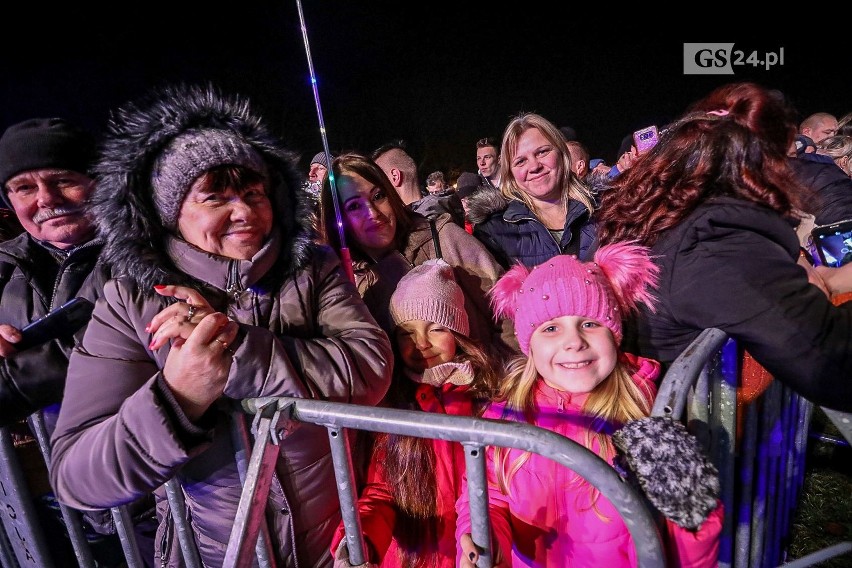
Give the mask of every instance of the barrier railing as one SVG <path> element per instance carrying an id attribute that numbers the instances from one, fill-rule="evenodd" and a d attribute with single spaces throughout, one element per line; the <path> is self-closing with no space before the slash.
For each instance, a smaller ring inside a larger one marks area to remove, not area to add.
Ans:
<path id="1" fill-rule="evenodd" d="M 265 502 L 274 470 L 281 432 L 293 427 L 293 422 L 307 422 L 328 428 L 351 562 L 354 566 L 364 561 L 364 548 L 357 516 L 357 498 L 348 446 L 347 428 L 460 442 L 465 450 L 472 523 L 472 538 L 481 551 L 478 566 L 491 566 L 491 550 L 485 467 L 485 446 L 502 446 L 537 453 L 571 469 L 597 488 L 611 502 L 622 517 L 634 541 L 639 566 L 665 566 L 660 537 L 653 518 L 640 495 L 624 482 L 610 465 L 585 447 L 551 431 L 526 424 L 501 422 L 484 419 L 302 399 L 273 397 L 243 400 L 243 408 L 256 416 L 252 427 L 256 435 L 243 494 L 226 555 L 225 567 L 245 565 L 263 521 L 263 508 L 253 505 Z"/>
<path id="2" fill-rule="evenodd" d="M 245 400 L 235 416 L 234 434 L 248 450 L 238 455 L 244 488 L 228 547 L 225 566 L 275 565 L 264 538 L 257 538 L 265 531 L 264 507 L 279 450 L 278 441 L 301 421 L 324 426 L 328 431 L 350 558 L 354 565 L 363 560 L 365 551 L 357 511 L 357 498 L 347 432 L 356 429 L 461 442 L 465 450 L 474 543 L 483 551 L 479 565 L 489 565 L 491 558 L 485 468 L 485 446 L 506 446 L 540 454 L 568 467 L 597 487 L 621 514 L 633 538 L 640 567 L 665 565 L 658 531 L 644 501 L 607 463 L 584 447 L 554 433 L 530 425 L 312 400 L 275 397 Z M 739 568 L 777 566 L 784 561 L 784 548 L 802 485 L 808 428 L 813 406 L 776 381 L 754 402 L 739 409 L 746 414 L 737 421 L 738 354 L 735 345 L 721 330 L 707 329 L 674 362 L 662 380 L 652 414 L 683 419 L 704 445 L 720 472 L 723 502 L 726 507 L 719 566 Z M 0 533 L 0 563 L 5 568 L 28 566 L 48 567 L 55 566 L 41 528 L 7 428 L 0 428 L 0 500 L 3 529 Z M 165 487 L 186 565 L 191 568 L 201 567 L 179 484 L 172 480 Z M 94 566 L 77 510 L 62 508 L 79 566 Z M 112 509 L 129 567 L 141 566 L 126 509 Z M 803 568 L 852 551 L 852 543 L 844 542 L 783 565 Z M 823 409 L 847 441 L 852 442 L 852 419 L 849 414 Z M 30 424 L 45 452 L 37 414 Z M 253 446 L 247 446 L 250 439 L 244 412 L 252 415 Z"/>
<path id="3" fill-rule="evenodd" d="M 794 511 L 798 503 L 804 478 L 808 431 L 813 409 L 812 404 L 775 380 L 758 399 L 747 405 L 738 404 L 737 395 L 741 357 L 735 342 L 719 329 L 706 329 L 680 356 L 669 369 L 660 385 L 652 414 L 665 415 L 684 420 L 703 444 L 720 473 L 721 498 L 726 510 L 720 547 L 720 568 L 774 567 L 783 563 Z M 843 542 L 784 565 L 811 566 L 830 558 L 852 552 L 852 542 Z M 852 440 L 852 415 L 822 408 L 848 442 Z M 738 421 L 737 411 L 745 412 Z"/>

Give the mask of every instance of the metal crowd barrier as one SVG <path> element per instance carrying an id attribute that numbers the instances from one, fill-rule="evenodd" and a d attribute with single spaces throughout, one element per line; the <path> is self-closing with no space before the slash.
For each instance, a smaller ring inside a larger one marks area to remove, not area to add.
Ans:
<path id="1" fill-rule="evenodd" d="M 812 404 L 775 380 L 758 399 L 740 408 L 745 414 L 741 420 L 742 430 L 737 432 L 737 397 L 738 375 L 741 358 L 736 343 L 719 329 L 708 329 L 703 332 L 670 367 L 661 383 L 652 413 L 685 420 L 691 430 L 701 441 L 720 473 L 721 498 L 726 510 L 720 547 L 720 567 L 748 568 L 813 566 L 830 558 L 852 552 L 852 542 L 843 542 L 788 563 L 784 557 L 794 513 L 799 500 L 804 478 L 808 431 L 813 410 Z M 852 443 L 852 415 L 822 408 L 846 439 Z"/>
<path id="2" fill-rule="evenodd" d="M 57 565 L 58 561 L 54 554 L 58 547 L 56 543 L 51 543 L 45 533 L 35 506 L 35 497 L 31 494 L 18 453 L 15 448 L 10 428 L 4 426 L 0 431 L 0 507 L 2 505 L 0 539 L 0 564 L 5 568 L 22 568 L 30 566 L 38 568 L 50 568 Z M 59 508 L 63 524 L 78 564 L 82 568 L 93 568 L 97 566 L 93 556 L 91 546 L 86 536 L 81 512 L 60 503 Z M 128 568 L 144 568 L 133 530 L 131 518 L 127 507 L 123 506 L 110 509 L 117 531 Z M 45 464 L 50 464 L 50 450 L 49 439 L 42 410 L 28 417 L 29 427 L 35 438 Z"/>
<path id="3" fill-rule="evenodd" d="M 472 523 L 472 538 L 481 551 L 478 566 L 490 566 L 492 554 L 488 510 L 485 459 L 485 446 L 504 446 L 537 453 L 570 468 L 597 488 L 616 508 L 624 520 L 635 544 L 638 567 L 665 566 L 661 540 L 655 522 L 642 497 L 623 481 L 610 465 L 585 447 L 551 431 L 526 424 L 501 422 L 484 419 L 302 399 L 269 397 L 243 400 L 243 409 L 255 415 L 253 429 L 256 434 L 241 500 L 226 554 L 225 567 L 247 565 L 264 520 L 264 508 L 282 435 L 300 421 L 327 427 L 332 450 L 337 484 L 351 562 L 354 566 L 364 561 L 364 548 L 357 511 L 357 496 L 346 428 L 461 442 L 465 450 Z"/>
<path id="4" fill-rule="evenodd" d="M 491 564 L 491 550 L 484 454 L 485 446 L 505 446 L 538 453 L 574 470 L 600 490 L 621 514 L 635 542 L 639 567 L 665 566 L 660 535 L 643 499 L 604 461 L 584 447 L 550 431 L 525 424 L 302 399 L 272 397 L 244 400 L 233 418 L 236 447 L 246 448 L 237 455 L 244 488 L 226 553 L 225 567 L 248 566 L 255 562 L 262 568 L 275 566 L 263 512 L 282 438 L 301 421 L 327 427 L 333 457 L 339 498 L 352 565 L 363 562 L 365 549 L 357 511 L 357 497 L 348 439 L 349 429 L 459 441 L 465 449 L 474 543 L 481 549 L 479 566 Z M 784 562 L 784 548 L 803 481 L 808 428 L 813 406 L 775 380 L 763 395 L 743 408 L 742 431 L 737 433 L 737 378 L 739 359 L 735 344 L 721 330 L 707 329 L 674 362 L 662 380 L 652 413 L 684 420 L 703 444 L 719 470 L 725 514 L 720 553 L 720 567 L 751 568 L 775 567 Z M 5 568 L 54 566 L 7 428 L 0 431 L 0 516 L 4 530 L 0 531 L 0 564 Z M 190 568 L 201 568 L 178 482 L 171 480 L 165 487 L 186 565 Z M 62 511 L 80 567 L 93 566 L 78 512 L 63 506 Z M 141 566 L 126 509 L 112 509 L 129 568 Z M 812 566 L 827 559 L 852 552 L 852 542 L 844 542 L 783 565 L 792 568 Z M 852 415 L 823 409 L 847 440 L 852 442 Z M 45 453 L 47 446 L 36 414 L 30 423 Z M 252 414 L 253 446 L 246 420 Z"/>

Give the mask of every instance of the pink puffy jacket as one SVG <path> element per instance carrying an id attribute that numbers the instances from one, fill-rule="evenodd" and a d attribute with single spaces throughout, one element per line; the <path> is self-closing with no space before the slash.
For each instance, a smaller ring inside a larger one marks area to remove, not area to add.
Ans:
<path id="1" fill-rule="evenodd" d="M 509 496 L 500 491 L 494 480 L 493 448 L 488 450 L 489 505 L 495 544 L 505 559 L 510 555 L 512 567 L 568 567 L 611 568 L 636 566 L 635 547 L 625 524 L 612 504 L 600 494 L 594 503 L 590 485 L 571 470 L 548 458 L 533 453 L 512 479 Z M 687 567 L 712 567 L 717 565 L 719 541 L 723 517 L 721 503 L 695 533 L 668 522 L 663 540 L 667 542 L 669 565 Z M 589 394 L 573 394 L 551 388 L 541 380 L 536 383 L 535 400 L 539 408 L 534 425 L 551 430 L 585 445 L 586 430 L 582 418 L 582 407 Z M 631 364 L 639 368 L 632 378 L 652 397 L 656 394 L 655 380 L 659 374 L 659 365 L 656 361 L 627 355 Z M 471 529 L 468 494 L 465 486 L 457 503 L 457 540 Z M 494 403 L 487 409 L 483 418 L 502 419 L 505 405 Z M 509 463 L 522 454 L 521 450 L 509 450 Z M 600 449 L 595 441 L 591 448 L 596 454 Z"/>

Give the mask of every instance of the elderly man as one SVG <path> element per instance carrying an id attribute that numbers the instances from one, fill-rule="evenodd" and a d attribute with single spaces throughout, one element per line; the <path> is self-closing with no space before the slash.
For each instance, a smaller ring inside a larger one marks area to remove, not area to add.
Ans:
<path id="1" fill-rule="evenodd" d="M 9 127 L 0 138 L 0 194 L 25 231 L 0 245 L 0 425 L 9 425 L 44 407 L 61 401 L 74 330 L 67 330 L 64 335 L 23 350 L 15 346 L 21 339 L 20 329 L 71 299 L 80 296 L 93 302 L 100 293 L 106 275 L 95 269 L 101 246 L 84 208 L 95 183 L 88 173 L 95 155 L 94 140 L 90 134 L 60 118 L 39 118 L 24 121 Z"/>
<path id="2" fill-rule="evenodd" d="M 95 185 L 89 171 L 96 156 L 94 138 L 91 134 L 61 118 L 34 118 L 12 125 L 0 137 L 0 196 L 25 230 L 17 236 L 0 244 L 0 426 L 10 426 L 19 443 L 18 451 L 25 455 L 33 441 L 19 423 L 22 419 L 43 408 L 47 430 L 52 432 L 64 388 L 68 364 L 76 332 L 82 333 L 90 311 L 72 328 L 63 327 L 57 336 L 20 349 L 21 331 L 26 325 L 78 296 L 95 303 L 109 274 L 98 262 L 102 246 L 86 207 Z M 35 500 L 57 566 L 75 565 L 73 552 L 55 513 L 47 504 L 53 498 L 48 494 Z M 109 522 L 109 512 L 89 511 L 83 517 L 103 536 L 89 535 L 93 556 L 105 566 L 110 566 L 120 548 L 119 540 Z M 153 535 L 145 498 L 132 505 L 137 543 L 147 565 L 153 562 Z M 47 472 L 39 469 L 28 472 L 30 486 L 45 490 Z"/>

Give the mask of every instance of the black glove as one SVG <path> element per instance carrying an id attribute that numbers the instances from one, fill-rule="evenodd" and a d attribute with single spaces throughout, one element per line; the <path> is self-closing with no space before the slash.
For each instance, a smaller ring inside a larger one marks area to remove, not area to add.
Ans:
<path id="1" fill-rule="evenodd" d="M 667 417 L 647 417 L 631 421 L 613 434 L 612 441 L 633 473 L 648 499 L 664 516 L 683 528 L 695 530 L 702 524 L 717 505 L 720 489 L 717 469 L 709 462 L 696 438 L 688 433 L 684 425 Z"/>

